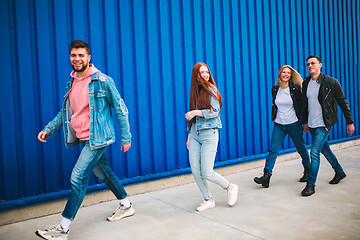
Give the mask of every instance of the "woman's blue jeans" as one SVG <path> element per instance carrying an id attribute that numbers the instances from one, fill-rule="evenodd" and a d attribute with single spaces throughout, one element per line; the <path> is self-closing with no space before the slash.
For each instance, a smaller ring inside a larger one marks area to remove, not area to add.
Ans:
<path id="1" fill-rule="evenodd" d="M 118 199 L 123 199 L 127 197 L 127 194 L 123 186 L 118 178 L 114 173 L 111 168 L 109 163 L 105 155 L 105 151 L 106 147 L 94 150 L 90 150 L 89 141 L 84 141 L 82 151 L 73 169 L 71 176 L 71 193 L 64 210 L 62 216 L 68 219 L 73 220 L 84 199 L 88 185 L 90 175 L 92 171 L 94 172 L 97 177 L 105 183 Z"/>
<path id="2" fill-rule="evenodd" d="M 311 161 L 310 174 L 308 180 L 308 184 L 309 184 L 315 187 L 315 185 L 320 164 L 320 151 L 324 155 L 328 162 L 329 162 L 336 173 L 342 173 L 343 171 L 341 166 L 336 157 L 330 148 L 327 139 L 332 130 L 332 129 L 327 130 L 323 127 L 316 128 L 309 128 L 309 130 L 313 140 L 310 153 Z"/>
<path id="3" fill-rule="evenodd" d="M 278 153 L 281 147 L 281 144 L 288 133 L 302 159 L 302 165 L 306 168 L 310 168 L 310 159 L 309 154 L 306 148 L 305 143 L 303 136 L 303 129 L 299 121 L 291 124 L 283 125 L 275 123 L 272 133 L 271 140 L 271 144 L 270 151 L 266 158 L 265 168 L 271 173 L 274 167 Z"/>
<path id="4" fill-rule="evenodd" d="M 208 180 L 218 185 L 224 189 L 228 189 L 229 183 L 225 178 L 218 174 L 213 170 L 215 158 L 216 155 L 219 136 L 218 129 L 216 128 L 197 131 L 194 123 L 191 129 L 189 143 L 189 156 L 192 173 L 195 180 L 204 198 L 204 200 L 208 200 L 212 198 L 210 190 L 206 180 Z"/>

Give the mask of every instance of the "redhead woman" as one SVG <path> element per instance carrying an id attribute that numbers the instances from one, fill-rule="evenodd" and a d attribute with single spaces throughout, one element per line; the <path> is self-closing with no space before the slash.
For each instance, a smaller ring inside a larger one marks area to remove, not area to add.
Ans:
<path id="1" fill-rule="evenodd" d="M 304 175 L 300 178 L 300 182 L 307 182 L 310 170 L 310 160 L 308 151 L 307 151 L 303 137 L 303 128 L 299 121 L 300 120 L 301 104 L 301 93 L 302 79 L 299 73 L 295 69 L 288 65 L 283 65 L 279 70 L 276 83 L 272 88 L 272 121 L 274 121 L 274 127 L 272 132 L 270 152 L 267 154 L 263 177 L 254 177 L 255 182 L 262 185 L 263 187 L 268 188 L 270 180 L 277 156 L 284 138 L 288 134 L 294 143 L 296 148 L 302 159 L 302 163 L 304 168 Z"/>
<path id="2" fill-rule="evenodd" d="M 222 126 L 220 118 L 220 111 L 222 104 L 222 99 L 214 80 L 207 65 L 203 63 L 198 63 L 193 67 L 191 81 L 190 102 L 189 111 L 184 115 L 188 122 L 188 132 L 187 147 L 189 151 L 189 156 L 192 173 L 197 184 L 203 196 L 204 200 L 195 210 L 202 211 L 215 207 L 215 202 L 210 191 L 207 181 L 208 180 L 218 185 L 227 191 L 228 201 L 229 206 L 232 206 L 236 203 L 238 191 L 238 186 L 234 184 L 230 184 L 225 178 L 218 174 L 213 170 L 215 158 L 217 150 L 219 135 L 218 131 Z"/>

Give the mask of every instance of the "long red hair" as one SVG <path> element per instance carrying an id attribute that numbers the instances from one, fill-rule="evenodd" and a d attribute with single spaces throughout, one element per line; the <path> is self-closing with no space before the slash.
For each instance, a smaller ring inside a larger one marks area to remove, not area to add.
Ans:
<path id="1" fill-rule="evenodd" d="M 204 63 L 200 62 L 195 64 L 192 71 L 191 82 L 190 98 L 189 111 L 198 109 L 199 110 L 204 109 L 208 109 L 213 110 L 213 106 L 210 103 L 210 95 L 219 102 L 220 108 L 222 107 L 222 98 L 220 93 L 217 88 L 216 84 L 211 74 L 209 67 Z M 203 65 L 208 69 L 210 77 L 208 81 L 202 78 L 200 74 L 200 69 Z M 196 119 L 193 118 L 190 122 L 191 125 Z"/>

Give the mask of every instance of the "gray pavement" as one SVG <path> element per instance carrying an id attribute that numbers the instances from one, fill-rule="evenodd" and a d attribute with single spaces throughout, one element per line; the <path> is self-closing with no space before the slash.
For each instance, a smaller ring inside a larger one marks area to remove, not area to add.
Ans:
<path id="1" fill-rule="evenodd" d="M 360 146 L 357 146 L 335 151 L 347 175 L 345 179 L 336 185 L 328 184 L 334 174 L 332 169 L 326 160 L 322 157 L 315 195 L 308 197 L 303 197 L 299 194 L 306 185 L 297 181 L 302 176 L 302 167 L 299 159 L 276 163 L 269 189 L 265 189 L 253 182 L 253 178 L 262 174 L 262 167 L 224 176 L 230 181 L 239 185 L 238 203 L 232 207 L 227 206 L 226 192 L 214 184 L 210 184 L 216 203 L 216 208 L 200 213 L 195 211 L 196 206 L 203 200 L 195 183 L 128 197 L 135 206 L 136 212 L 134 216 L 115 222 L 109 222 L 105 220 L 117 206 L 117 201 L 103 203 L 88 207 L 81 208 L 70 229 L 69 239 L 85 240 L 139 239 L 143 240 L 168 239 L 203 240 L 216 239 L 327 239 L 360 239 Z M 38 239 L 34 233 L 36 229 L 57 223 L 61 217 L 59 213 L 49 216 L 43 217 L 0 227 L 0 240 Z"/>

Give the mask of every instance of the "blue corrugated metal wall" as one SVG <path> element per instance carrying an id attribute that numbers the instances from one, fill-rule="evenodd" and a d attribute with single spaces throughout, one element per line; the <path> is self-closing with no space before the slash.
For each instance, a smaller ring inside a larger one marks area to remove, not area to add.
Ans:
<path id="1" fill-rule="evenodd" d="M 224 104 L 221 114 L 224 127 L 221 132 L 216 166 L 239 163 L 262 157 L 269 149 L 269 142 L 272 126 L 270 119 L 271 101 L 270 88 L 274 84 L 279 67 L 284 64 L 290 64 L 306 77 L 305 59 L 310 53 L 323 57 L 323 72 L 340 80 L 351 108 L 357 128 L 356 137 L 350 138 L 346 135 L 345 119 L 341 116 L 330 137 L 333 142 L 359 138 L 359 55 L 360 3 L 356 0 L 222 0 L 81 0 L 1 0 L 0 11 L 0 36 L 2 87 L 0 117 L 1 152 L 0 167 L 0 210 L 61 198 L 68 194 L 70 173 L 80 151 L 77 147 L 65 150 L 62 131 L 58 131 L 45 145 L 36 140 L 37 133 L 52 119 L 60 108 L 71 69 L 68 58 L 68 47 L 73 38 L 87 41 L 92 49 L 92 62 L 103 72 L 113 77 L 129 109 L 133 142 L 131 150 L 126 154 L 121 153 L 119 141 L 112 145 L 107 152 L 115 172 L 127 184 L 189 172 L 188 158 L 185 143 L 187 135 L 184 115 L 188 108 L 192 65 L 199 61 L 207 62 L 223 96 Z M 92 176 L 90 190 L 105 188 Z M 285 151 L 294 147 L 287 138 L 283 145 Z M 311 144 L 311 140 L 307 135 L 307 142 Z"/>

